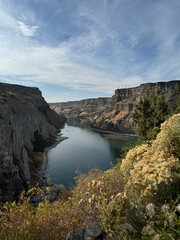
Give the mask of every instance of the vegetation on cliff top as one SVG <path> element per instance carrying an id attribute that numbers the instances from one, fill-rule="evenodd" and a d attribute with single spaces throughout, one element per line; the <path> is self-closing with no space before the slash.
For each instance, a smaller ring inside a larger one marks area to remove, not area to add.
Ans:
<path id="1" fill-rule="evenodd" d="M 170 99 L 168 97 L 168 93 L 163 91 L 155 94 L 154 93 L 143 98 L 136 104 L 134 112 L 132 115 L 134 121 L 136 125 L 135 129 L 138 135 L 140 136 L 141 140 L 151 140 L 155 138 L 159 132 L 161 123 L 163 123 L 167 118 L 167 117 L 179 112 L 179 103 L 180 97 L 176 97 L 172 104 L 172 98 L 170 102 Z"/>
<path id="2" fill-rule="evenodd" d="M 77 186 L 57 201 L 52 203 L 45 200 L 36 206 L 30 205 L 30 199 L 37 193 L 37 189 L 33 189 L 21 197 L 19 203 L 6 203 L 0 210 L 0 239 L 9 240 L 23 239 L 30 240 L 56 240 L 65 239 L 67 234 L 79 228 L 85 227 L 95 219 L 99 220 L 109 239 L 121 240 L 132 239 L 156 240 L 160 239 L 165 240 L 176 239 L 180 239 L 180 196 L 179 198 L 180 185 L 180 114 L 176 114 L 161 125 L 161 130 L 154 141 L 137 146 L 128 152 L 124 159 L 110 170 L 103 172 L 96 170 L 92 170 L 88 175 L 80 174 L 77 178 Z"/>

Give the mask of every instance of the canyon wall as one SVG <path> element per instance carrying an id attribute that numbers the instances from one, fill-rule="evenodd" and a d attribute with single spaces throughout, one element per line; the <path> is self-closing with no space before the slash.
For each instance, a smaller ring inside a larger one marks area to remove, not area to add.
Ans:
<path id="1" fill-rule="evenodd" d="M 38 134 L 43 139 L 48 141 L 49 137 L 55 135 L 58 128 L 62 127 L 65 120 L 62 116 L 57 115 L 44 100 L 38 88 L 34 88 L 8 84 L 0 83 L 0 201 L 8 201 L 16 198 L 21 190 L 29 186 L 31 178 L 31 173 L 29 163 L 30 159 L 28 153 L 34 151 L 34 146 L 33 144 L 36 140 L 34 136 Z"/>
<path id="2" fill-rule="evenodd" d="M 88 125 L 94 128 L 105 130 L 131 134 L 134 133 L 134 124 L 132 116 L 133 111 L 136 105 L 140 99 L 145 97 L 154 93 L 159 93 L 164 92 L 167 101 L 173 105 L 175 103 L 180 92 L 180 80 L 175 81 L 141 84 L 140 86 L 132 88 L 120 89 L 115 90 L 115 94 L 109 98 L 105 98 L 89 99 L 78 101 L 74 101 L 63 103 L 51 103 L 50 106 L 58 113 L 64 113 L 67 117 L 68 121 L 72 124 L 77 124 Z"/>

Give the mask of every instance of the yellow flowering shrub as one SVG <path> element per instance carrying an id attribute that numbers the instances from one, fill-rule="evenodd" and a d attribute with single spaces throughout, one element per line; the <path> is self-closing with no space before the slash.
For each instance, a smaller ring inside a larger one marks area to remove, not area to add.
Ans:
<path id="1" fill-rule="evenodd" d="M 103 172 L 96 170 L 91 171 L 87 176 L 83 175 L 80 175 L 77 180 L 77 186 L 73 192 L 73 196 L 77 198 L 79 206 L 84 212 L 87 218 L 91 221 L 94 219 L 99 219 L 104 230 L 109 234 L 117 239 L 123 239 L 123 238 L 117 238 L 116 232 L 119 232 L 119 236 L 121 231 L 122 233 L 121 237 L 124 234 L 122 224 L 124 223 L 126 207 L 125 208 L 126 202 L 126 197 L 123 192 L 124 189 L 123 176 L 122 176 L 118 166 L 116 166 L 110 170 Z"/>
<path id="2" fill-rule="evenodd" d="M 143 155 L 149 148 L 147 144 L 143 144 L 139 146 L 137 146 L 129 151 L 126 156 L 122 161 L 120 165 L 120 170 L 124 176 L 124 177 L 126 180 L 127 181 L 130 175 L 131 170 L 133 169 L 135 164 L 143 158 Z"/>
<path id="3" fill-rule="evenodd" d="M 164 123 L 163 123 L 161 127 L 161 132 L 157 136 L 156 140 L 153 141 L 150 146 L 144 145 L 144 144 L 135 148 L 128 153 L 125 159 L 123 159 L 121 166 L 121 170 L 124 174 L 125 179 L 127 179 L 125 190 L 129 196 L 133 201 L 137 203 L 147 198 L 153 198 L 158 195 L 158 191 L 162 196 L 159 197 L 165 198 L 164 196 L 173 182 L 176 183 L 180 180 L 179 171 L 180 173 L 180 163 L 179 158 L 175 150 L 179 149 L 180 147 L 174 148 L 174 142 L 171 147 L 172 137 L 179 139 L 180 133 L 180 114 L 176 114 Z"/>
<path id="4" fill-rule="evenodd" d="M 82 228 L 88 225 L 89 222 L 87 216 L 79 206 L 78 202 L 74 198 L 70 198 L 65 201 L 58 201 L 51 203 L 45 200 L 37 205 L 39 206 L 34 206 L 29 203 L 28 200 L 17 204 L 15 203 L 7 203 L 1 208 L 0 213 L 0 239 L 7 240 L 35 240 L 64 240 L 69 232 L 72 232 L 81 227 Z"/>
<path id="5" fill-rule="evenodd" d="M 166 151 L 169 145 L 174 137 L 178 139 L 179 137 L 180 139 L 180 114 L 176 114 L 174 115 L 162 124 L 161 125 L 161 131 L 157 136 L 156 140 L 153 142 L 153 146 L 157 149 L 165 150 Z"/>

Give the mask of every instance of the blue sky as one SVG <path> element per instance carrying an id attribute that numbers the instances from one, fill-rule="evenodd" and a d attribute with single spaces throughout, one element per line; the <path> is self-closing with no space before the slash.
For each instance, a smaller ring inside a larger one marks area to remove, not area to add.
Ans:
<path id="1" fill-rule="evenodd" d="M 76 100 L 101 96 L 112 96 L 115 89 L 137 86 L 142 83 L 173 80 L 180 79 L 180 0 L 139 0 L 0 0 L 0 81 L 25 85 L 39 87 L 48 102 Z"/>

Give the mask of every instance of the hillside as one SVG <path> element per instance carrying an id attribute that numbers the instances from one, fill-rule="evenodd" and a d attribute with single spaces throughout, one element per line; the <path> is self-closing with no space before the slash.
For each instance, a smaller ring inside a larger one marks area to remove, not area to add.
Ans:
<path id="1" fill-rule="evenodd" d="M 172 107 L 176 104 L 177 98 L 180 94 L 180 82 L 178 79 L 177 81 L 163 82 L 151 83 L 143 84 L 137 87 L 124 89 L 119 89 L 115 90 L 115 94 L 109 98 L 105 98 L 89 99 L 78 101 L 74 101 L 62 103 L 51 103 L 50 106 L 58 113 L 64 113 L 71 124 L 77 124 L 88 125 L 94 128 L 124 133 L 134 133 L 134 123 L 132 117 L 133 110 L 140 99 L 152 94 L 157 93 L 164 93 L 167 103 L 168 101 Z"/>
<path id="2" fill-rule="evenodd" d="M 43 140 L 51 145 L 52 139 L 55 141 L 52 137 L 56 135 L 57 130 L 63 125 L 65 118 L 57 115 L 54 111 L 50 109 L 49 105 L 45 102 L 39 89 L 15 85 L 0 83 L 0 201 L 11 200 L 17 197 L 20 191 L 28 187 L 32 181 L 33 171 L 36 164 L 34 151 L 38 146 Z"/>

